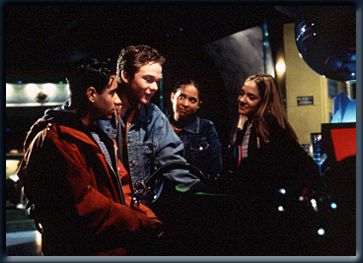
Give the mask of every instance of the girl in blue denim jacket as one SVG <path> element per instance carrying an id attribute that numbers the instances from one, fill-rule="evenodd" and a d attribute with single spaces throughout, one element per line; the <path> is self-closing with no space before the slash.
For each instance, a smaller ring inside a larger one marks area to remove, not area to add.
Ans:
<path id="1" fill-rule="evenodd" d="M 212 121 L 200 118 L 196 114 L 202 102 L 200 98 L 200 89 L 194 80 L 189 79 L 179 81 L 171 94 L 171 100 L 173 113 L 169 118 L 171 124 L 177 134 L 184 144 L 184 157 L 189 163 L 197 167 L 212 180 L 216 179 L 220 176 L 222 169 L 221 144 L 215 127 Z"/>

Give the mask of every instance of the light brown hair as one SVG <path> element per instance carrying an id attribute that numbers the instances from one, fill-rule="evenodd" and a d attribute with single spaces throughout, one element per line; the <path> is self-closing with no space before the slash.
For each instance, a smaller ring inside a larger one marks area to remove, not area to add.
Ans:
<path id="1" fill-rule="evenodd" d="M 270 138 L 270 134 L 269 127 L 267 121 L 267 117 L 272 117 L 276 120 L 278 125 L 288 133 L 292 138 L 298 142 L 298 139 L 292 127 L 288 121 L 284 107 L 281 100 L 280 91 L 277 81 L 271 75 L 265 74 L 256 74 L 248 77 L 245 81 L 254 81 L 259 91 L 261 97 L 261 101 L 258 107 L 251 120 L 256 128 L 257 134 L 266 143 Z"/>

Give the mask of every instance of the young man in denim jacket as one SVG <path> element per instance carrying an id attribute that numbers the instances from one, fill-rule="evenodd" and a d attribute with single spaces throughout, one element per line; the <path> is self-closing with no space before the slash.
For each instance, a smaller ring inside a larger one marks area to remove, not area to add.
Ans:
<path id="1" fill-rule="evenodd" d="M 150 102 L 152 97 L 158 89 L 159 83 L 162 77 L 162 66 L 165 62 L 165 58 L 159 54 L 157 50 L 145 45 L 129 46 L 123 49 L 118 57 L 117 66 L 117 75 L 119 83 L 118 94 L 122 102 L 122 108 L 117 127 L 113 126 L 111 122 L 103 121 L 99 122 L 100 127 L 113 138 L 117 140 L 118 152 L 120 158 L 127 169 L 131 177 L 131 184 L 134 192 L 140 189 L 140 183 L 146 179 L 157 169 L 166 165 L 177 162 L 186 162 L 182 156 L 184 149 L 183 144 L 171 127 L 167 118 L 156 105 Z M 158 178 L 153 185 L 151 201 L 156 201 L 160 196 L 166 186 L 178 187 L 184 191 L 196 191 L 201 189 L 202 185 L 200 180 L 197 176 L 192 174 L 188 170 L 180 169 L 174 169 L 162 174 L 162 178 Z M 151 204 L 149 201 L 144 202 Z"/>

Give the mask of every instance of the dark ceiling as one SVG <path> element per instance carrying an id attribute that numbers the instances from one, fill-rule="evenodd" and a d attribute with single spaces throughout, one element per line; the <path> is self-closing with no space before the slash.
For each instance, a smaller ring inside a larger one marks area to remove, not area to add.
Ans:
<path id="1" fill-rule="evenodd" d="M 250 27 L 260 25 L 266 20 L 271 27 L 281 27 L 282 23 L 293 22 L 292 18 L 271 5 L 249 5 L 235 2 L 187 3 L 111 3 L 53 4 L 49 2 L 45 4 L 24 4 L 8 3 L 3 9 L 4 15 L 6 82 L 57 80 L 62 79 L 65 66 L 87 56 L 116 58 L 122 47 L 132 44 L 148 44 L 158 49 L 168 58 L 193 53 L 188 51 L 197 49 L 204 44 Z"/>

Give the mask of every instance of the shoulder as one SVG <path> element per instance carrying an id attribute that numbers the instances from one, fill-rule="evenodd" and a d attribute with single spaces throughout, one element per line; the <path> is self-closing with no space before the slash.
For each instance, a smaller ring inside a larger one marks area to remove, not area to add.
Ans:
<path id="1" fill-rule="evenodd" d="M 150 104 L 142 105 L 141 111 L 143 109 L 145 112 L 145 116 L 148 121 L 149 122 L 160 121 L 164 122 L 168 121 L 168 119 L 164 113 L 162 112 L 158 106 L 152 103 L 148 103 Z"/>
<path id="2" fill-rule="evenodd" d="M 210 129 L 215 128 L 214 122 L 208 119 L 199 118 L 200 125 L 201 129 Z"/>
<path id="3" fill-rule="evenodd" d="M 268 115 L 264 117 L 264 119 L 267 125 L 267 127 L 269 131 L 270 135 L 270 139 L 271 139 L 278 136 L 285 135 L 285 131 L 279 124 L 275 116 L 271 115 Z"/>
<path id="4" fill-rule="evenodd" d="M 206 119 L 200 119 L 200 125 L 199 131 L 200 129 L 200 134 L 202 134 L 211 138 L 215 138 L 218 139 L 218 133 L 214 124 L 213 121 Z"/>
<path id="5" fill-rule="evenodd" d="M 214 126 L 214 122 L 208 119 L 200 118 L 198 117 L 200 121 L 201 124 L 209 126 Z"/>
<path id="6" fill-rule="evenodd" d="M 24 150 L 25 152 L 30 149 L 34 151 L 37 149 L 43 149 L 48 147 L 53 144 L 57 140 L 56 137 L 58 136 L 55 131 L 54 127 L 52 123 L 45 122 L 41 122 L 41 125 L 37 125 L 36 130 L 33 129 L 31 132 L 32 134 L 28 136 L 24 146 Z"/>
<path id="7" fill-rule="evenodd" d="M 148 119 L 157 117 L 161 117 L 164 115 L 158 106 L 152 103 L 148 103 L 150 104 L 142 104 L 140 109 L 141 115 Z"/>
<path id="8" fill-rule="evenodd" d="M 279 126 L 276 117 L 270 114 L 268 114 L 264 116 L 264 119 L 267 124 L 272 127 L 274 127 Z"/>
<path id="9" fill-rule="evenodd" d="M 24 145 L 23 146 L 25 151 L 26 151 L 30 144 L 37 135 L 47 127 L 48 121 L 47 122 L 44 118 L 40 118 L 33 124 L 27 133 L 26 137 L 24 141 Z"/>
<path id="10" fill-rule="evenodd" d="M 149 104 L 144 104 L 140 107 L 143 108 L 144 108 L 147 113 L 157 114 L 162 113 L 159 107 L 153 103 L 147 103 Z"/>

